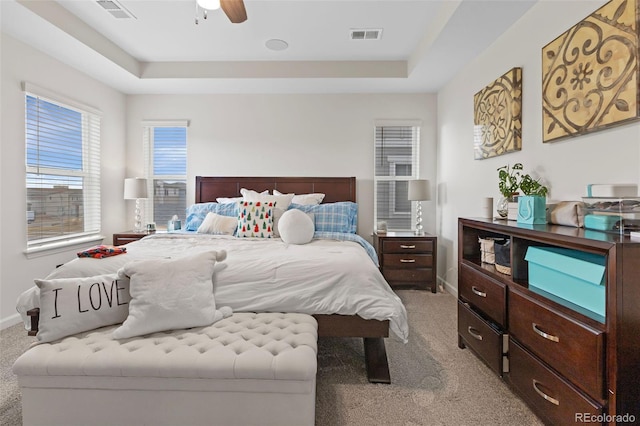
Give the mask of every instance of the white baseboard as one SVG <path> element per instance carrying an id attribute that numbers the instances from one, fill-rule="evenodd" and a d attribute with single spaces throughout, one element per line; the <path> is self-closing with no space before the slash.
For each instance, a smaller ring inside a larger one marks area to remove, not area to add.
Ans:
<path id="1" fill-rule="evenodd" d="M 451 294 L 455 297 L 457 298 L 458 297 L 458 293 L 457 286 L 454 286 L 445 280 L 441 278 L 439 278 L 440 283 L 440 287 L 445 291 L 446 291 Z"/>
<path id="2" fill-rule="evenodd" d="M 4 329 L 12 326 L 22 322 L 22 319 L 19 313 L 15 313 L 15 314 L 5 318 L 0 319 L 0 329 Z"/>

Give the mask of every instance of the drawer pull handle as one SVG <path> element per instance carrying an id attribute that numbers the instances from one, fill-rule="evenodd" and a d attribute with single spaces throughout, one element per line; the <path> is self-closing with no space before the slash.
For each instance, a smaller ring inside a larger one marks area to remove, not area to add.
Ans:
<path id="1" fill-rule="evenodd" d="M 548 340 L 555 342 L 559 342 L 559 338 L 556 336 L 546 333 L 539 329 L 537 324 L 536 323 L 532 323 L 532 327 L 534 331 L 535 332 L 542 337 Z"/>
<path id="2" fill-rule="evenodd" d="M 414 259 L 400 259 L 400 262 L 403 263 L 414 263 L 417 261 Z"/>
<path id="3" fill-rule="evenodd" d="M 479 331 L 470 326 L 468 328 L 468 332 L 471 336 L 480 341 L 484 340 L 483 339 L 483 336 L 481 335 Z"/>
<path id="4" fill-rule="evenodd" d="M 533 389 L 543 398 L 548 401 L 557 406 L 559 406 L 559 400 L 552 397 L 548 395 L 541 391 L 538 387 L 539 383 L 537 380 L 533 379 L 532 382 Z"/>
<path id="5" fill-rule="evenodd" d="M 405 249 L 414 249 L 417 247 L 414 245 L 400 245 L 400 248 Z"/>
<path id="6" fill-rule="evenodd" d="M 486 292 L 483 292 L 477 289 L 477 287 L 473 286 L 472 287 L 472 292 L 478 296 L 481 297 L 486 298 L 487 296 Z"/>

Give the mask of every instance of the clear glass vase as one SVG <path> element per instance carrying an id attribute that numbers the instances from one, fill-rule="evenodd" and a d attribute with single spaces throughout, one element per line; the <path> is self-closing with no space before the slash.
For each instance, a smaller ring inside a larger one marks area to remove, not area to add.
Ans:
<path id="1" fill-rule="evenodd" d="M 508 214 L 508 204 L 510 200 L 510 197 L 501 196 L 498 201 L 496 205 L 496 209 L 498 214 L 501 218 L 507 218 Z"/>
<path id="2" fill-rule="evenodd" d="M 508 211 L 509 203 L 516 202 L 519 195 L 519 192 L 514 192 L 510 197 L 501 196 L 497 203 L 496 208 L 498 215 L 502 218 L 508 218 Z"/>

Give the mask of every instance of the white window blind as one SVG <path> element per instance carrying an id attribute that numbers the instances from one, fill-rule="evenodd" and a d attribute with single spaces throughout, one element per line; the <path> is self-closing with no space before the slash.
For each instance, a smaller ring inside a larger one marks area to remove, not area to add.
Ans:
<path id="1" fill-rule="evenodd" d="M 100 134 L 101 116 L 89 107 L 84 108 L 34 93 L 30 90 L 35 88 L 25 84 L 26 184 L 27 201 L 26 206 L 27 234 L 28 248 L 43 244 L 76 237 L 99 234 L 101 226 L 100 177 Z"/>
<path id="2" fill-rule="evenodd" d="M 374 183 L 374 224 L 385 221 L 389 230 L 412 230 L 413 216 L 411 203 L 408 199 L 408 181 L 418 178 L 418 151 L 420 136 L 420 125 L 418 121 L 401 122 L 375 122 L 374 151 L 375 170 Z"/>
<path id="3" fill-rule="evenodd" d="M 155 222 L 157 229 L 166 229 L 168 221 L 176 214 L 184 223 L 185 219 L 186 200 L 187 150 L 187 130 L 188 122 L 184 121 L 175 122 L 144 122 L 143 147 L 145 154 L 145 175 L 148 181 L 148 192 L 146 220 Z"/>

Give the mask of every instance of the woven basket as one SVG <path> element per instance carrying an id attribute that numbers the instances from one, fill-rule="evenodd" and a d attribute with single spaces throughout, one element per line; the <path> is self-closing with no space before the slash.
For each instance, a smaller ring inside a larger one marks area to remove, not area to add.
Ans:
<path id="1" fill-rule="evenodd" d="M 481 262 L 489 264 L 495 264 L 494 240 L 490 238 L 479 238 L 478 240 L 480 244 L 481 256 Z"/>
<path id="2" fill-rule="evenodd" d="M 511 269 L 510 258 L 511 250 L 510 252 L 511 241 L 507 239 L 504 243 L 496 241 L 494 245 L 495 257 L 495 267 L 497 271 L 503 274 L 511 275 Z"/>
<path id="3" fill-rule="evenodd" d="M 511 275 L 511 268 L 509 267 L 497 264 L 495 264 L 496 271 L 497 271 L 503 274 L 510 275 Z"/>

